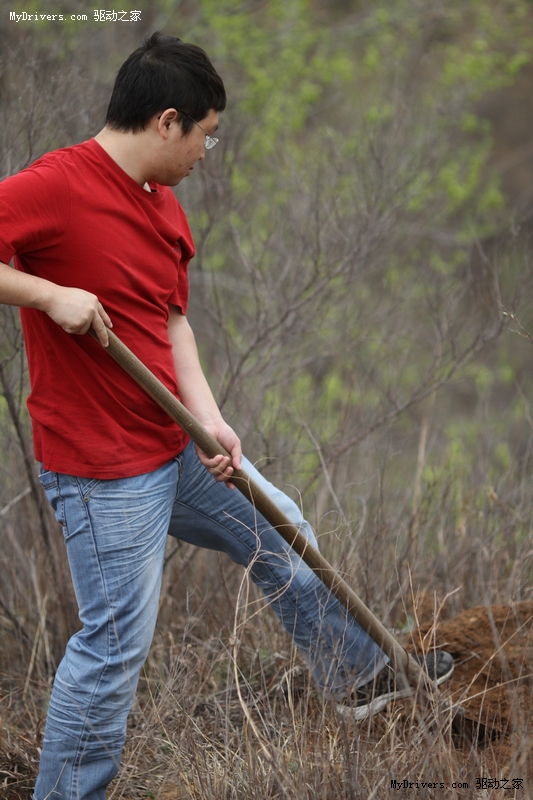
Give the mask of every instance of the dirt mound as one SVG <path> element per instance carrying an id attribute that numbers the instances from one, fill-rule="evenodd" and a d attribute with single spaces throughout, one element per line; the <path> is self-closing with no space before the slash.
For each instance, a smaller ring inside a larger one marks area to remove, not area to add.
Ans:
<path id="1" fill-rule="evenodd" d="M 508 606 L 474 607 L 463 612 L 452 620 L 421 625 L 417 636 L 412 637 L 417 650 L 435 645 L 450 652 L 455 658 L 455 672 L 449 686 L 452 700 L 463 706 L 469 716 L 501 732 L 501 746 L 512 746 L 513 738 L 533 740 L 531 717 L 533 698 L 533 600 Z"/>

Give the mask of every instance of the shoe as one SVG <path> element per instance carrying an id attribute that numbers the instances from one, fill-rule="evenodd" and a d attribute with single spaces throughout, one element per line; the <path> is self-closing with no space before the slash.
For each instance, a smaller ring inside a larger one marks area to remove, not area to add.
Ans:
<path id="1" fill-rule="evenodd" d="M 387 664 L 374 678 L 371 682 L 357 688 L 354 694 L 341 703 L 336 704 L 339 712 L 357 721 L 363 720 L 380 712 L 390 701 L 415 696 L 416 689 L 411 686 L 400 688 L 396 685 L 395 671 Z M 424 656 L 412 656 L 426 671 L 431 680 L 438 686 L 451 677 L 454 669 L 454 663 L 452 655 L 445 651 L 433 651 Z"/>

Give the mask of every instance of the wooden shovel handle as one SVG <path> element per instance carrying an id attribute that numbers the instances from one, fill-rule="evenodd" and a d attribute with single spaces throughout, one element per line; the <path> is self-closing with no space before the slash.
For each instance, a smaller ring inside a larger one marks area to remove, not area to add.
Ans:
<path id="1" fill-rule="evenodd" d="M 372 613 L 317 549 L 310 544 L 303 533 L 287 518 L 264 491 L 242 469 L 234 471 L 231 480 L 263 516 L 316 574 L 332 593 L 387 655 L 398 672 L 405 675 L 411 685 L 419 687 L 423 691 L 429 682 L 426 673 Z M 218 454 L 229 455 L 225 449 L 196 419 L 185 407 L 112 331 L 108 329 L 109 345 L 105 350 L 132 378 L 191 438 L 210 458 Z M 91 328 L 90 333 L 97 340 L 96 334 Z"/>

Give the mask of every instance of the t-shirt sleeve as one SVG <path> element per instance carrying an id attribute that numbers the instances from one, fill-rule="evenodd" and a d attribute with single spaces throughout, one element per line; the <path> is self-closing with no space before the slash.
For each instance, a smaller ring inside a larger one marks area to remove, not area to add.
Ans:
<path id="1" fill-rule="evenodd" d="M 169 299 L 169 304 L 178 306 L 183 314 L 186 315 L 189 295 L 189 278 L 188 271 L 189 263 L 195 254 L 195 248 L 192 234 L 185 213 L 174 196 L 172 199 L 177 211 L 177 223 L 180 231 L 180 235 L 177 242 L 177 250 L 179 254 L 179 262 L 177 270 L 177 277 L 176 286 Z"/>
<path id="2" fill-rule="evenodd" d="M 55 244 L 67 228 L 70 214 L 70 196 L 68 182 L 62 170 L 41 162 L 35 164 L 19 173 L 0 182 L 0 260 L 8 264 L 14 255 L 22 256 L 37 252 Z"/>
<path id="3" fill-rule="evenodd" d="M 186 254 L 186 250 L 182 246 L 177 271 L 177 281 L 176 286 L 169 298 L 169 304 L 178 306 L 183 314 L 186 315 L 189 293 L 188 265 L 191 257 Z"/>

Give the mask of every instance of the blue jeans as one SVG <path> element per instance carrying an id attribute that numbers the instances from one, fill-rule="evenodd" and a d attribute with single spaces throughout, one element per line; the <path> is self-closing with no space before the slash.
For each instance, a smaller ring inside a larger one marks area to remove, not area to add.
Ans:
<path id="1" fill-rule="evenodd" d="M 48 713 L 38 779 L 35 788 L 34 800 L 105 800 L 106 787 L 118 771 L 126 730 L 126 721 L 134 698 L 140 670 L 148 653 L 156 622 L 167 532 L 177 538 L 202 547 L 225 552 L 234 561 L 249 569 L 251 579 L 263 590 L 278 617 L 305 658 L 322 690 L 337 700 L 368 680 L 387 662 L 383 653 L 302 561 L 241 494 L 216 482 L 200 463 L 191 444 L 177 458 L 152 473 L 119 480 L 86 479 L 44 471 L 40 479 L 63 530 L 83 629 L 71 638 L 56 675 Z M 316 546 L 315 536 L 295 503 L 261 476 L 247 460 L 242 466 Z"/>

